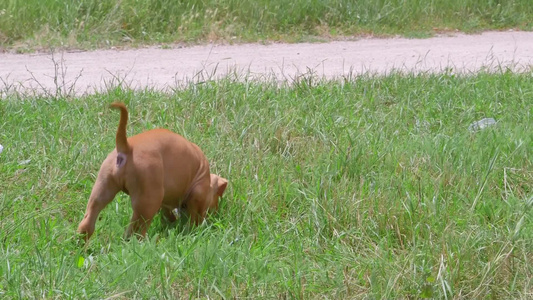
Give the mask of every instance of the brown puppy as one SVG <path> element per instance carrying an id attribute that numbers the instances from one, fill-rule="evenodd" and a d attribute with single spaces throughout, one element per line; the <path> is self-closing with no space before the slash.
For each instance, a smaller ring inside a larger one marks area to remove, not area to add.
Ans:
<path id="1" fill-rule="evenodd" d="M 216 210 L 218 206 L 218 198 L 221 197 L 227 186 L 227 180 L 214 174 L 210 174 L 208 161 L 198 146 L 188 141 L 182 136 L 165 129 L 155 129 L 127 138 L 126 133 L 126 126 L 128 118 L 128 111 L 123 103 L 114 103 L 110 106 L 120 110 L 120 120 L 116 135 L 116 148 L 107 157 L 102 164 L 91 193 L 84 218 L 80 223 L 77 231 L 88 240 L 95 230 L 95 223 L 100 212 L 107 204 L 111 202 L 118 192 L 122 191 L 130 195 L 133 211 L 130 224 L 124 235 L 128 239 L 132 234 L 137 233 L 144 236 L 155 214 L 161 209 L 166 217 L 171 221 L 175 220 L 171 210 L 184 207 L 190 215 L 191 222 L 198 225 L 204 220 L 208 209 Z"/>

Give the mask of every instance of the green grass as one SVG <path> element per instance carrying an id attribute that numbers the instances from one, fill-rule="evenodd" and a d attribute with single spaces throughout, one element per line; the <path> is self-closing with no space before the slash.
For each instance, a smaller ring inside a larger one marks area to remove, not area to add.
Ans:
<path id="1" fill-rule="evenodd" d="M 433 1 L 419 0 L 337 0 L 319 1 L 297 0 L 196 0 L 184 1 L 162 0 L 139 1 L 135 0 L 80 0 L 76 1 L 54 0 L 2 0 L 0 4 L 0 48 L 14 48 L 20 51 L 52 47 L 68 47 L 87 48 L 158 43 L 222 41 L 233 42 L 266 41 L 310 41 L 372 34 L 379 35 L 391 35 L 398 34 L 415 37 L 428 36 L 437 32 L 457 30 L 471 32 L 491 29 L 496 30 L 515 28 L 529 30 L 533 28 L 533 7 L 530 0 L 488 1 L 472 0 L 437 0 Z"/>
<path id="2" fill-rule="evenodd" d="M 343 82 L 318 82 L 309 77 L 290 87 L 276 87 L 274 83 L 226 80 L 196 84 L 168 95 L 152 91 L 112 90 L 104 94 L 64 99 L 7 96 L 0 103 L 0 142 L 5 148 L 0 157 L 0 296 L 4 298 L 185 298 L 372 298 L 378 299 L 437 298 L 495 299 L 530 298 L 533 292 L 533 159 L 533 79 L 531 74 L 481 74 L 469 77 L 449 75 L 365 76 Z M 201 146 L 211 162 L 212 170 L 231 180 L 219 213 L 197 229 L 179 225 L 168 228 L 157 218 L 143 241 L 121 241 L 131 213 L 129 198 L 121 193 L 102 213 L 94 235 L 86 249 L 76 244 L 75 233 L 101 162 L 112 148 L 119 114 L 106 106 L 116 99 L 123 99 L 130 109 L 129 135 L 156 127 L 166 127 L 179 133 Z M 498 125 L 473 133 L 468 130 L 469 123 L 485 117 L 495 117 Z"/>

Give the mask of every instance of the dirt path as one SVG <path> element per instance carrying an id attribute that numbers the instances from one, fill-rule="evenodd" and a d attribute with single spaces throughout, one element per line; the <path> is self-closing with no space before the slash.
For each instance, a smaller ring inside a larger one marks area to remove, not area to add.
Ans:
<path id="1" fill-rule="evenodd" d="M 357 75 L 368 71 L 383 74 L 394 68 L 411 72 L 441 72 L 449 68 L 456 72 L 475 72 L 483 68 L 511 67 L 518 71 L 533 68 L 533 32 L 488 32 L 478 35 L 463 35 L 436 37 L 428 39 L 363 39 L 356 41 L 341 41 L 328 43 L 278 44 L 264 45 L 256 44 L 234 45 L 208 45 L 183 48 L 162 49 L 158 47 L 128 50 L 106 50 L 49 54 L 0 54 L 0 91 L 31 89 L 41 92 L 45 89 L 54 92 L 58 86 L 67 90 L 73 87 L 76 93 L 94 92 L 121 82 L 133 88 L 152 87 L 159 89 L 169 88 L 188 80 L 198 80 L 221 77 L 231 71 L 260 78 L 273 75 L 278 80 L 293 80 L 296 76 L 310 72 L 316 75 L 331 78 L 352 74 Z M 52 79 L 59 73 L 57 84 Z"/>

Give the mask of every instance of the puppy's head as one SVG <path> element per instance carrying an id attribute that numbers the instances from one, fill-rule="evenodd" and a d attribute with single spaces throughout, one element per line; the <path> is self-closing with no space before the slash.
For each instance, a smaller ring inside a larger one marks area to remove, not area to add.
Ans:
<path id="1" fill-rule="evenodd" d="M 218 208 L 218 200 L 223 194 L 227 186 L 228 182 L 228 180 L 215 174 L 210 174 L 210 183 L 211 191 L 210 195 L 211 199 L 211 208 L 215 209 L 216 211 Z"/>

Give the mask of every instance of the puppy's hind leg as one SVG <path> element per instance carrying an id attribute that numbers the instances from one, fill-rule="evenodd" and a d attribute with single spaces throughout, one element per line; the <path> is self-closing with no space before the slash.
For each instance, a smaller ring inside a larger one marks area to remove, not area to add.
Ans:
<path id="1" fill-rule="evenodd" d="M 129 239 L 133 233 L 138 233 L 142 237 L 144 237 L 154 217 L 158 211 L 163 198 L 163 193 L 150 193 L 144 196 L 132 198 L 133 214 L 128 228 L 124 234 L 124 239 Z M 144 205 L 141 203 L 151 203 L 148 205 Z"/>
<path id="2" fill-rule="evenodd" d="M 86 241 L 90 238 L 93 233 L 95 229 L 95 224 L 98 216 L 102 209 L 104 209 L 107 204 L 111 202 L 120 189 L 107 178 L 103 174 L 99 174 L 91 193 L 83 220 L 80 223 L 78 227 L 77 232 L 83 235 Z"/>

